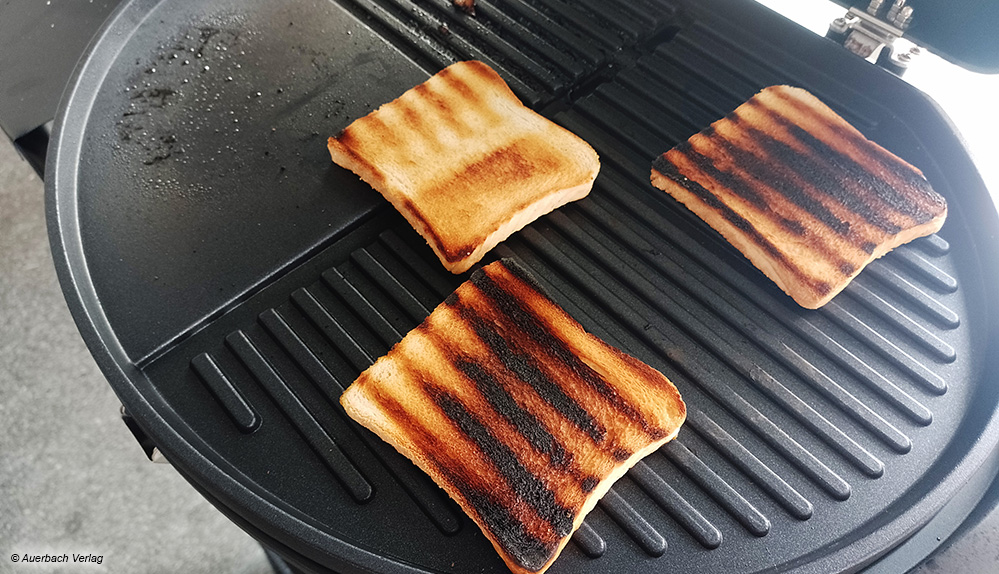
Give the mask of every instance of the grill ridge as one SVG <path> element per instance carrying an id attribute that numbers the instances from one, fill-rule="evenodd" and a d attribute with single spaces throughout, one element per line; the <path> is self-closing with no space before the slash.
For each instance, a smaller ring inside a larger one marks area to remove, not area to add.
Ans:
<path id="1" fill-rule="evenodd" d="M 667 543 L 664 537 L 650 524 L 612 487 L 597 504 L 603 510 L 651 557 L 658 557 L 663 555 L 667 548 Z"/>
<path id="2" fill-rule="evenodd" d="M 709 417 L 697 408 L 688 412 L 688 425 L 713 447 L 724 455 L 728 461 L 737 467 L 790 514 L 801 521 L 811 518 L 814 508 L 810 501 L 802 495 Z"/>
<path id="3" fill-rule="evenodd" d="M 921 238 L 913 242 L 912 245 L 916 246 L 927 254 L 933 256 L 939 256 L 946 255 L 950 250 L 950 243 L 943 239 L 937 233 L 929 236 Z"/>
<path id="4" fill-rule="evenodd" d="M 893 251 L 891 261 L 901 263 L 911 270 L 928 285 L 941 293 L 954 293 L 958 287 L 957 282 L 954 278 L 939 268 L 922 256 L 904 244 Z"/>
<path id="5" fill-rule="evenodd" d="M 205 352 L 194 358 L 191 362 L 191 366 L 218 401 L 229 417 L 242 433 L 251 433 L 259 428 L 261 421 L 259 414 L 249 403 L 244 396 L 226 375 L 211 356 Z"/>
<path id="6" fill-rule="evenodd" d="M 850 296 L 862 304 L 868 309 L 891 323 L 894 328 L 901 331 L 912 341 L 916 343 L 937 360 L 944 362 L 953 362 L 957 356 L 953 347 L 942 340 L 902 311 L 867 287 L 864 281 L 859 281 L 857 277 L 845 290 Z"/>
<path id="7" fill-rule="evenodd" d="M 380 241 L 393 253 L 421 280 L 442 299 L 448 295 L 456 288 L 457 283 L 452 284 L 448 279 L 452 279 L 441 274 L 439 269 L 418 253 L 407 243 L 402 240 L 395 232 L 388 230 L 379 235 Z"/>
<path id="8" fill-rule="evenodd" d="M 572 540 L 589 558 L 599 558 L 607 551 L 607 545 L 604 539 L 584 520 L 584 521 L 573 535 Z"/>
<path id="9" fill-rule="evenodd" d="M 952 310 L 936 299 L 931 296 L 894 270 L 885 265 L 872 265 L 865 269 L 865 275 L 876 280 L 908 303 L 910 307 L 943 328 L 954 329 L 960 325 L 960 317 Z"/>
<path id="10" fill-rule="evenodd" d="M 931 392 L 938 395 L 946 392 L 947 387 L 945 381 L 938 375 L 875 330 L 871 326 L 848 311 L 837 302 L 831 301 L 821 310 L 824 316 L 831 319 L 853 335 L 864 341 L 884 357 L 902 369 Z"/>
<path id="11" fill-rule="evenodd" d="M 445 534 L 454 534 L 460 529 L 461 520 L 449 499 L 420 471 L 386 443 L 367 434 L 351 421 L 355 434 L 378 458 L 397 482 L 436 526 Z M 346 388 L 344 383 L 332 373 L 285 319 L 278 310 L 272 308 L 260 314 L 257 320 L 296 364 L 334 406 L 338 403 L 340 393 Z M 337 405 L 336 409 L 341 418 L 347 418 Z"/>
<path id="12" fill-rule="evenodd" d="M 285 414 L 305 440 L 341 483 L 356 502 L 363 503 L 369 501 L 375 492 L 370 482 L 346 455 L 339 444 L 326 430 L 286 382 L 263 356 L 257 347 L 242 330 L 238 330 L 225 337 L 226 344 Z"/>
<path id="13" fill-rule="evenodd" d="M 351 260 L 355 263 L 376 283 L 390 295 L 395 301 L 407 314 L 410 318 L 417 322 L 422 321 L 432 310 L 425 305 L 405 286 L 390 272 L 386 269 L 382 262 L 377 259 L 365 247 L 351 254 Z"/>
<path id="14" fill-rule="evenodd" d="M 492 0 L 498 8 L 503 8 L 515 14 L 515 18 L 533 33 L 545 37 L 554 36 L 553 44 L 562 44 L 578 52 L 590 65 L 594 65 L 602 61 L 605 56 L 604 50 L 593 43 L 587 42 L 576 31 L 572 31 L 561 23 L 556 21 L 523 0 Z"/>
<path id="15" fill-rule="evenodd" d="M 684 445 L 681 439 L 677 439 L 660 449 L 661 453 L 706 492 L 750 533 L 758 537 L 766 536 L 770 532 L 771 524 L 768 518 L 764 515 Z"/>
<path id="16" fill-rule="evenodd" d="M 363 317 L 368 328 L 377 335 L 386 346 L 390 347 L 402 338 L 403 334 L 394 326 L 388 320 L 353 284 L 348 281 L 335 266 L 322 274 L 323 282 L 342 298 L 347 306 Z"/>
<path id="17" fill-rule="evenodd" d="M 723 537 L 720 531 L 693 506 L 678 493 L 658 474 L 643 461 L 639 461 L 629 472 L 628 476 L 641 487 L 643 491 L 696 540 L 704 547 L 710 549 L 717 548 L 722 543 Z"/>
<path id="18" fill-rule="evenodd" d="M 358 373 L 374 362 L 375 358 L 351 336 L 343 326 L 322 306 L 309 289 L 302 288 L 292 293 L 292 300 L 296 306 L 328 340 L 334 347 L 344 354 L 350 364 L 355 368 Z"/>

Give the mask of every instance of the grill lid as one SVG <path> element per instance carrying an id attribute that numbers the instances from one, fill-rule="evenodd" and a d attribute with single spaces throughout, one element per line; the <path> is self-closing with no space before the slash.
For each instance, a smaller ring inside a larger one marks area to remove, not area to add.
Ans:
<path id="1" fill-rule="evenodd" d="M 463 279 L 444 272 L 422 241 L 378 195 L 329 161 L 323 139 L 380 103 L 390 100 L 453 59 L 476 57 L 491 63 L 527 102 L 593 144 L 604 163 L 591 195 L 526 227 L 493 253 L 520 260 L 584 327 L 666 373 L 682 392 L 691 412 L 679 438 L 634 468 L 598 505 L 553 567 L 552 572 L 684 571 L 849 571 L 861 568 L 906 540 L 942 509 L 976 499 L 995 472 L 998 319 L 990 294 L 999 283 L 996 210 L 960 142 L 931 103 L 907 85 L 756 6 L 732 0 L 690 3 L 653 0 L 615 4 L 553 0 L 480 0 L 474 20 L 441 3 L 378 0 L 304 3 L 135 1 L 120 10 L 86 57 L 63 103 L 46 180 L 51 238 L 67 299 L 88 344 L 127 409 L 191 483 L 243 527 L 299 564 L 348 572 L 503 572 L 505 568 L 480 532 L 430 480 L 390 447 L 346 418 L 336 401 L 342 389 L 432 309 Z M 922 169 L 951 207 L 942 233 L 907 245 L 869 266 L 842 295 L 818 312 L 798 308 L 706 225 L 648 183 L 650 160 L 735 107 L 765 85 L 796 84 L 813 92 L 868 136 Z"/>

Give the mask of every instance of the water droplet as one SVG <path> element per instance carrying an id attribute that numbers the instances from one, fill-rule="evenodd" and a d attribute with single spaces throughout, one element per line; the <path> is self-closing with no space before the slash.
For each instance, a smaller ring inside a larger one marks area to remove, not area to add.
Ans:
<path id="1" fill-rule="evenodd" d="M 231 81 L 233 80 L 232 76 L 227 76 L 226 79 L 226 81 Z"/>
<path id="2" fill-rule="evenodd" d="M 205 72 L 210 70 L 210 67 L 206 65 L 207 66 L 204 66 L 202 71 Z"/>

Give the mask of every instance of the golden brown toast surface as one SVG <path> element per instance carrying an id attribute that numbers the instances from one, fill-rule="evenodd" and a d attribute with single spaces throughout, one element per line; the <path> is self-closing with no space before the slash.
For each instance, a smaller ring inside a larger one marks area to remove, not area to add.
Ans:
<path id="1" fill-rule="evenodd" d="M 502 79 L 488 66 L 476 60 L 454 64 L 365 117 L 357 120 L 327 142 L 333 161 L 353 171 L 385 196 L 426 239 L 445 266 L 454 273 L 465 271 L 496 244 L 537 217 L 569 201 L 586 196 L 599 169 L 599 161 L 593 149 L 577 136 L 523 106 Z"/>
<path id="2" fill-rule="evenodd" d="M 340 397 L 346 412 L 414 461 L 457 501 L 482 530 L 514 573 L 543 572 L 553 561 L 594 504 L 629 467 L 675 436 L 686 415 L 685 406 L 672 382 L 650 366 L 610 346 L 590 334 L 538 289 L 533 280 L 516 264 L 500 260 L 477 271 L 420 325 L 360 376 Z"/>
<path id="3" fill-rule="evenodd" d="M 867 138 L 804 89 L 774 85 L 762 91 L 727 116 L 653 161 L 652 183 L 675 197 L 719 232 L 799 304 L 807 308 L 818 308 L 840 292 L 867 264 L 901 244 L 938 231 L 946 216 L 946 201 L 932 189 L 920 171 Z"/>

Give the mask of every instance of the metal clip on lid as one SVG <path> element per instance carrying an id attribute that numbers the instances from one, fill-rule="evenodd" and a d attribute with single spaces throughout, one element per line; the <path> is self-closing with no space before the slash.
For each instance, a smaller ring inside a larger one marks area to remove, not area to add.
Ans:
<path id="1" fill-rule="evenodd" d="M 890 3 L 885 0 L 871 0 L 864 11 L 852 6 L 844 17 L 835 19 L 829 26 L 826 37 L 832 39 L 860 57 L 868 58 L 881 48 L 877 64 L 898 75 L 904 73 L 913 57 L 918 54 L 918 49 L 897 51 L 892 49 L 894 42 L 901 37 L 911 24 L 914 10 L 911 6 L 906 5 L 906 0 L 895 0 Z"/>

